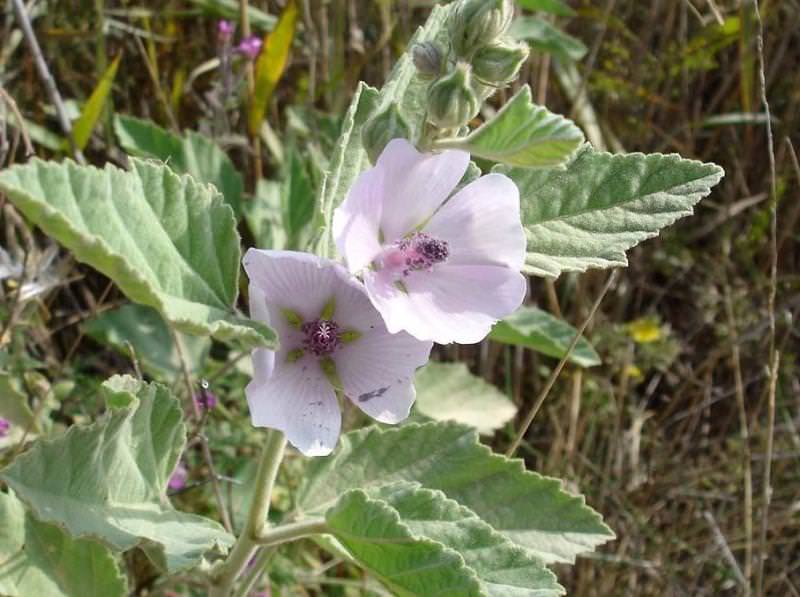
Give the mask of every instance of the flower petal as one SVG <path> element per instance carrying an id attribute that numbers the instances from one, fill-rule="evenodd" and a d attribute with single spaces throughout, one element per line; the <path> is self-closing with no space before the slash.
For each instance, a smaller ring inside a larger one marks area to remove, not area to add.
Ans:
<path id="1" fill-rule="evenodd" d="M 335 242 L 340 253 L 344 258 L 350 271 L 354 273 L 364 268 L 381 252 L 380 238 L 380 223 L 382 207 L 384 169 L 373 168 L 361 174 L 351 188 L 342 204 L 334 212 L 332 225 Z"/>
<path id="2" fill-rule="evenodd" d="M 385 386 L 378 388 L 370 393 L 363 393 L 350 400 L 364 412 L 377 421 L 388 424 L 396 424 L 404 420 L 409 416 L 410 410 L 416 397 L 416 393 L 412 380 L 408 380 L 404 383 L 397 383 L 390 386 Z"/>
<path id="3" fill-rule="evenodd" d="M 390 332 L 404 330 L 420 340 L 432 340 L 441 344 L 453 342 L 465 344 L 477 343 L 486 336 L 495 322 L 516 310 L 523 301 L 527 285 L 524 276 L 517 271 L 503 266 L 481 265 L 476 266 L 443 264 L 430 271 L 413 272 L 402 280 L 408 293 L 400 289 L 389 275 L 379 272 L 365 274 L 365 283 L 370 298 L 383 317 Z"/>
<path id="4" fill-rule="evenodd" d="M 520 270 L 525 262 L 526 240 L 520 217 L 519 191 L 512 180 L 501 174 L 488 174 L 467 185 L 443 205 L 425 226 L 424 231 L 436 238 L 447 241 L 449 250 L 448 264 L 462 264 L 467 265 L 490 264 L 505 265 L 515 270 Z"/>
<path id="5" fill-rule="evenodd" d="M 272 321 L 271 325 L 277 329 L 279 322 L 286 319 L 281 313 L 280 309 L 288 309 L 298 314 L 306 321 L 316 319 L 335 292 L 341 286 L 341 280 L 349 278 L 347 271 L 340 265 L 308 253 L 289 251 L 259 250 L 250 248 L 242 261 L 251 283 L 259 288 L 267 305 Z M 285 345 L 284 338 L 280 337 L 281 344 Z"/>
<path id="6" fill-rule="evenodd" d="M 469 153 L 457 150 L 447 150 L 437 154 L 424 154 L 417 151 L 411 143 L 404 139 L 394 139 L 387 144 L 374 167 L 383 171 L 383 202 L 381 218 L 381 229 L 386 243 L 391 243 L 401 238 L 426 221 L 447 198 L 463 176 L 469 164 Z"/>
<path id="7" fill-rule="evenodd" d="M 251 352 L 254 379 L 262 382 L 267 379 L 272 375 L 274 369 L 277 352 L 263 348 L 257 348 Z M 249 309 L 251 318 L 263 322 L 267 324 L 271 324 L 271 319 L 263 292 L 255 285 L 249 284 Z M 277 327 L 284 327 L 285 323 L 281 319 L 277 319 L 273 325 Z M 283 334 L 281 329 L 276 329 L 279 339 Z M 280 347 L 281 354 L 285 354 L 285 349 Z"/>
<path id="8" fill-rule="evenodd" d="M 331 453 L 338 440 L 341 426 L 341 414 L 333 388 L 324 376 L 315 359 L 303 358 L 294 363 L 285 363 L 278 367 L 274 375 L 266 380 L 253 379 L 245 389 L 253 426 L 274 428 L 283 431 L 290 443 L 307 456 L 323 456 Z"/>
<path id="9" fill-rule="evenodd" d="M 357 328 L 362 333 L 359 338 L 342 346 L 335 356 L 337 371 L 347 397 L 368 415 L 383 423 L 397 423 L 407 417 L 415 396 L 412 383 L 416 369 L 427 362 L 433 342 L 419 340 L 404 332 L 390 334 L 373 307 L 369 305 L 369 311 L 375 314 L 377 321 L 367 327 Z"/>

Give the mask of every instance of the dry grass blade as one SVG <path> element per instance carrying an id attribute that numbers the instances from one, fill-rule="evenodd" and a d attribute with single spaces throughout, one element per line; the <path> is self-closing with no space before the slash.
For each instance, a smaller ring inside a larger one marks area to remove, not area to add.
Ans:
<path id="1" fill-rule="evenodd" d="M 549 377 L 545 385 L 531 407 L 515 437 L 506 452 L 506 456 L 510 457 L 514 454 L 556 381 L 586 328 L 592 320 L 604 297 L 615 281 L 617 276 L 617 270 L 613 270 L 609 276 L 603 288 L 594 303 L 588 315 L 584 320 L 560 361 Z"/>

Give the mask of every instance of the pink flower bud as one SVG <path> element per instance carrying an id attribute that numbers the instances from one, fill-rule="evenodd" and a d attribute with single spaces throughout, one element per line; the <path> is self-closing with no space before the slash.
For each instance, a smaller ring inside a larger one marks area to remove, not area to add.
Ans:
<path id="1" fill-rule="evenodd" d="M 217 25 L 217 30 L 218 38 L 220 42 L 226 42 L 230 40 L 232 36 L 235 29 L 235 25 L 231 22 L 226 20 L 220 20 Z"/>
<path id="2" fill-rule="evenodd" d="M 173 491 L 177 491 L 185 487 L 188 476 L 188 471 L 181 461 L 179 462 L 171 476 L 168 482 L 168 488 Z"/>

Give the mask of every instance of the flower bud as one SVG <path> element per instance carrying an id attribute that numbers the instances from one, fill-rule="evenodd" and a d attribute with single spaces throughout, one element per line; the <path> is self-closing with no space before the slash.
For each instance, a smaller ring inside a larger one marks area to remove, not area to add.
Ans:
<path id="1" fill-rule="evenodd" d="M 473 72 L 476 78 L 484 82 L 492 84 L 502 84 L 509 83 L 517 77 L 521 66 L 529 56 L 529 49 L 527 44 L 509 40 L 483 47 L 476 52 L 472 61 Z"/>
<path id="2" fill-rule="evenodd" d="M 232 22 L 225 20 L 219 20 L 217 26 L 217 33 L 219 42 L 223 44 L 229 42 L 232 38 L 235 26 Z"/>
<path id="3" fill-rule="evenodd" d="M 419 75 L 424 78 L 432 78 L 438 76 L 441 72 L 443 59 L 441 50 L 434 42 L 422 42 L 414 45 L 411 50 L 412 60 L 416 68 Z"/>
<path id="4" fill-rule="evenodd" d="M 512 0 L 461 0 L 454 8 L 451 14 L 450 30 L 452 46 L 459 57 L 470 58 L 475 51 L 486 45 L 493 43 L 506 32 L 514 17 L 514 6 Z"/>
<path id="5" fill-rule="evenodd" d="M 409 139 L 411 135 L 410 127 L 400 113 L 396 104 L 391 103 L 383 110 L 367 121 L 362 130 L 362 143 L 372 163 L 376 163 L 378 157 L 389 142 L 395 138 L 402 138 Z"/>
<path id="6" fill-rule="evenodd" d="M 452 129 L 463 126 L 476 116 L 480 108 L 480 103 L 470 85 L 470 66 L 460 62 L 452 72 L 432 83 L 428 91 L 427 104 L 429 121 L 439 128 Z"/>
<path id="7" fill-rule="evenodd" d="M 168 481 L 168 489 L 172 491 L 178 491 L 182 489 L 186 486 L 186 482 L 188 478 L 188 470 L 180 460 Z"/>

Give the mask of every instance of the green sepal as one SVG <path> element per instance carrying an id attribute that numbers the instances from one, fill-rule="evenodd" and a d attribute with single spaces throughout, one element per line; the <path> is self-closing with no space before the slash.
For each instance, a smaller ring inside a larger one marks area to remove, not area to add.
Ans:
<path id="1" fill-rule="evenodd" d="M 303 318 L 296 312 L 292 310 L 288 309 L 281 309 L 281 313 L 284 317 L 289 325 L 297 329 L 301 329 L 303 322 Z"/>
<path id="2" fill-rule="evenodd" d="M 339 335 L 339 339 L 344 343 L 349 343 L 358 340 L 362 335 L 360 331 L 354 330 L 345 330 Z"/>
<path id="3" fill-rule="evenodd" d="M 304 350 L 300 348 L 294 349 L 288 352 L 286 358 L 286 363 L 292 363 L 296 362 L 301 359 L 304 355 Z"/>
<path id="4" fill-rule="evenodd" d="M 335 313 L 336 306 L 336 302 L 335 297 L 332 296 L 329 300 L 324 306 L 320 315 L 320 319 L 323 320 L 331 321 Z"/>

